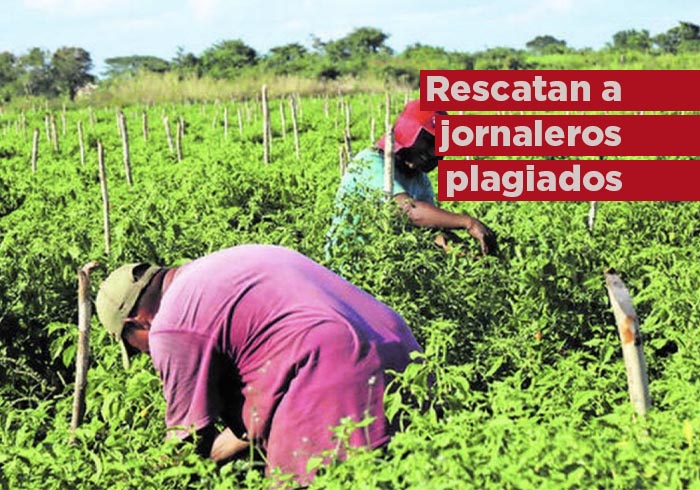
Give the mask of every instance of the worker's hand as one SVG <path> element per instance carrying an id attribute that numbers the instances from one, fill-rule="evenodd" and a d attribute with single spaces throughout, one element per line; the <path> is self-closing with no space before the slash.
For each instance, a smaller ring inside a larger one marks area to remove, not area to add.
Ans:
<path id="1" fill-rule="evenodd" d="M 470 235 L 479 242 L 481 251 L 484 255 L 496 253 L 497 247 L 496 235 L 493 231 L 477 219 L 472 218 L 472 222 L 468 229 Z"/>

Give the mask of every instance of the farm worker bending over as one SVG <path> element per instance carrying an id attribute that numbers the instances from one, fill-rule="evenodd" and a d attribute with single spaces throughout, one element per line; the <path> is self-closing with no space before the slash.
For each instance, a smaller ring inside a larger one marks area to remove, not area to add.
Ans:
<path id="1" fill-rule="evenodd" d="M 466 229 L 472 237 L 479 242 L 482 253 L 487 254 L 495 251 L 496 241 L 494 233 L 485 225 L 477 219 L 468 215 L 450 212 L 437 207 L 431 183 L 427 173 L 436 168 L 441 157 L 435 156 L 435 115 L 444 113 L 419 110 L 419 100 L 408 102 L 394 125 L 395 140 L 394 144 L 395 162 L 393 190 L 394 198 L 415 226 L 455 229 Z M 336 195 L 336 210 L 326 246 L 327 254 L 333 249 L 339 233 L 347 236 L 352 233 L 351 217 L 343 205 L 345 199 L 348 195 L 365 190 L 382 192 L 384 188 L 384 136 L 374 146 L 359 153 L 349 164 Z"/>
<path id="2" fill-rule="evenodd" d="M 310 456 L 327 456 L 341 446 L 333 437 L 332 429 L 348 417 L 355 423 L 372 416 L 369 427 L 352 431 L 348 443 L 353 446 L 379 447 L 388 441 L 393 431 L 384 414 L 383 395 L 390 377 L 386 370 L 402 371 L 410 361 L 410 352 L 421 349 L 403 319 L 389 307 L 312 260 L 290 249 L 268 245 L 243 245 L 219 251 L 174 269 L 142 264 L 125 265 L 113 271 L 101 285 L 95 304 L 100 321 L 120 342 L 126 366 L 131 355 L 139 351 L 149 354 L 160 376 L 167 405 L 165 424 L 183 439 L 194 430 L 201 436 L 200 452 L 218 461 L 225 461 L 254 442 L 265 450 L 268 474 L 277 467 L 284 473 L 293 473 L 299 483 L 306 484 L 314 477 L 305 470 Z M 214 424 L 221 420 L 227 428 L 219 434 Z"/>

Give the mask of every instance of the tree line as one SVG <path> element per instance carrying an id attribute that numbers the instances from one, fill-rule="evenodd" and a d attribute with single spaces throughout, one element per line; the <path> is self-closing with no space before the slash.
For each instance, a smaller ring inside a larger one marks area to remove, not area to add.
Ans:
<path id="1" fill-rule="evenodd" d="M 310 49 L 297 42 L 275 47 L 263 55 L 240 39 L 226 40 L 216 43 L 198 55 L 178 48 L 174 57 L 170 60 L 144 55 L 113 57 L 105 60 L 106 70 L 102 75 L 101 83 L 137 76 L 140 72 L 175 73 L 181 77 L 209 77 L 217 79 L 233 79 L 247 75 L 290 75 L 325 80 L 349 76 L 359 77 L 369 75 L 417 86 L 420 69 L 533 69 L 539 66 L 531 61 L 532 56 L 579 54 L 591 52 L 591 48 L 573 49 L 563 40 L 550 35 L 538 36 L 526 43 L 526 50 L 498 46 L 475 53 L 448 51 L 442 48 L 416 43 L 397 53 L 386 44 L 390 35 L 374 27 L 360 27 L 340 39 L 325 41 L 313 35 Z M 94 66 L 89 52 L 79 47 L 62 47 L 52 52 L 36 47 L 21 55 L 0 51 L 0 102 L 6 102 L 17 96 L 66 97 L 73 100 L 81 87 L 99 81 L 92 71 Z M 647 29 L 633 29 L 616 32 L 602 50 L 623 53 L 672 54 L 700 52 L 700 26 L 683 20 L 678 25 L 653 37 Z"/>

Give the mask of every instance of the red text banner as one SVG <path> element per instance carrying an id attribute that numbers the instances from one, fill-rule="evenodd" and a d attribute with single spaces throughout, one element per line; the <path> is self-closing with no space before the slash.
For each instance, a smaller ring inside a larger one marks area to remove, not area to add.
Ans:
<path id="1" fill-rule="evenodd" d="M 592 200 L 611 201 L 700 201 L 700 187 L 695 179 L 700 163 L 696 160 L 675 160 L 671 161 L 657 160 L 442 160 L 438 168 L 438 196 L 440 201 L 587 201 Z"/>
<path id="2" fill-rule="evenodd" d="M 700 156 L 700 116 L 556 116 L 548 115 L 516 116 L 437 116 L 436 121 L 436 154 L 456 156 Z"/>
<path id="3" fill-rule="evenodd" d="M 700 70 L 465 70 L 420 70 L 420 104 L 422 110 L 465 111 L 550 111 L 596 110 L 609 111 L 700 111 Z"/>

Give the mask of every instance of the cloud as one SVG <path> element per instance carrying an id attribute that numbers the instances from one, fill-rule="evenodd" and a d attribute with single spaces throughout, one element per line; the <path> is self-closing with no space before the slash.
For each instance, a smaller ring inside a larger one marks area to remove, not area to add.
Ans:
<path id="1" fill-rule="evenodd" d="M 506 21 L 515 24 L 525 24 L 530 23 L 550 17 L 554 15 L 564 16 L 573 12 L 575 5 L 574 0 L 541 0 L 532 3 L 525 9 L 521 11 L 512 13 L 506 17 Z"/>
<path id="2" fill-rule="evenodd" d="M 201 22 L 207 23 L 217 18 L 223 6 L 221 0 L 187 0 L 188 7 L 193 13 L 195 19 Z"/>
<path id="3" fill-rule="evenodd" d="M 118 11 L 122 11 L 135 3 L 135 0 L 23 0 L 24 6 L 29 9 L 34 10 L 49 15 L 59 14 L 64 16 L 77 17 L 99 16 Z"/>

